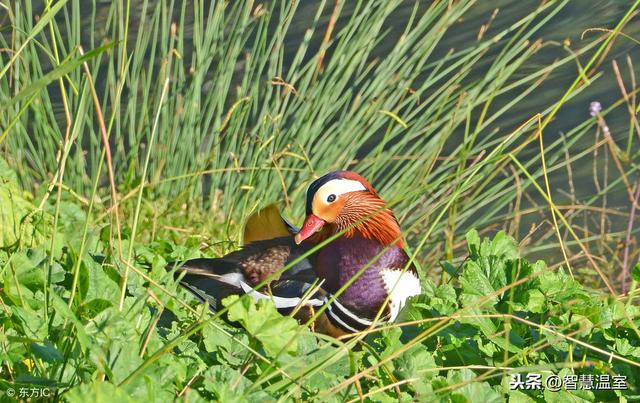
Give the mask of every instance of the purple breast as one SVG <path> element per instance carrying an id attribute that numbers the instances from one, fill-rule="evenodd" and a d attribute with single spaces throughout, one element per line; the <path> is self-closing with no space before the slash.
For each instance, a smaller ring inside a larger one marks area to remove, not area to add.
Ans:
<path id="1" fill-rule="evenodd" d="M 394 246 L 390 247 L 375 260 L 376 256 L 382 252 L 384 248 L 379 242 L 362 238 L 348 238 L 342 237 L 332 242 L 319 252 L 316 271 L 319 277 L 325 279 L 325 288 L 330 292 L 334 293 L 355 276 L 363 267 L 368 266 L 339 297 L 340 302 L 352 309 L 368 315 L 375 315 L 387 296 L 381 273 L 382 269 L 393 268 L 402 268 L 406 263 L 407 257 L 404 251 Z"/>

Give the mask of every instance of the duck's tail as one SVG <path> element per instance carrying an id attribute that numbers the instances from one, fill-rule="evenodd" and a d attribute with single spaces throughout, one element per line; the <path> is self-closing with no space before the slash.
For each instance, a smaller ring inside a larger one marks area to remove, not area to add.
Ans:
<path id="1" fill-rule="evenodd" d="M 167 269 L 172 271 L 175 267 L 175 276 L 180 279 L 180 285 L 197 297 L 201 302 L 207 302 L 214 312 L 220 308 L 220 301 L 230 295 L 239 295 L 243 293 L 241 284 L 247 281 L 239 267 L 233 265 L 221 259 L 197 258 L 199 259 L 192 259 L 180 265 L 175 263 L 170 264 Z"/>
<path id="2" fill-rule="evenodd" d="M 180 278 L 180 284 L 203 302 L 208 302 L 212 310 L 220 309 L 220 301 L 230 295 L 250 294 L 256 299 L 260 299 L 252 286 L 269 277 L 270 273 L 277 271 L 299 256 L 299 250 L 293 251 L 293 234 L 298 230 L 281 216 L 276 204 L 271 204 L 254 213 L 247 219 L 244 229 L 244 247 L 240 250 L 220 258 L 202 258 L 192 259 L 183 263 L 172 263 L 168 265 L 167 270 L 175 270 L 176 278 Z M 298 280 L 305 280 L 315 276 L 307 260 L 303 260 L 287 271 L 283 278 L 299 277 Z M 263 259 L 276 261 L 281 257 L 283 262 L 274 263 L 274 267 L 264 269 L 258 260 Z M 275 297 L 278 304 L 284 307 L 294 304 L 292 299 Z M 269 257 L 265 251 L 274 251 Z"/>
<path id="3" fill-rule="evenodd" d="M 176 277 L 180 278 L 180 284 L 203 303 L 208 303 L 210 310 L 216 312 L 222 308 L 221 300 L 229 296 L 246 294 L 256 301 L 266 299 L 271 300 L 281 314 L 286 315 L 294 313 L 297 318 L 306 321 L 306 309 L 321 306 L 326 303 L 328 298 L 327 294 L 304 273 L 298 272 L 258 289 L 253 288 L 249 281 L 239 269 L 223 259 L 206 259 L 202 258 L 190 260 L 176 269 Z M 298 310 L 302 315 L 298 315 Z"/>

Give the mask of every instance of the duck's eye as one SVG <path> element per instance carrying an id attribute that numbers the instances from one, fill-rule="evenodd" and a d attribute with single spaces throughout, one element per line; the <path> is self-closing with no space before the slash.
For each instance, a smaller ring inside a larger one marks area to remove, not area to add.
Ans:
<path id="1" fill-rule="evenodd" d="M 336 195 L 334 194 L 330 194 L 327 198 L 327 202 L 331 203 L 335 201 L 336 199 Z"/>

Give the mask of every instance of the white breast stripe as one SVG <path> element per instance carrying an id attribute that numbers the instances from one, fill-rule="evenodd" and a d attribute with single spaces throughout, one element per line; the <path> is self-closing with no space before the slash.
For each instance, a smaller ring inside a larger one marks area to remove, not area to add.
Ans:
<path id="1" fill-rule="evenodd" d="M 389 308 L 391 312 L 391 316 L 390 321 L 394 321 L 405 304 L 407 299 L 412 296 L 419 295 L 421 292 L 421 288 L 419 279 L 413 272 L 407 271 L 403 272 L 402 269 L 389 268 L 381 271 L 386 290 L 390 294 L 389 303 Z"/>
<path id="2" fill-rule="evenodd" d="M 240 286 L 241 286 L 244 292 L 252 297 L 256 301 L 263 299 L 267 299 L 272 300 L 277 308 L 292 308 L 298 306 L 302 300 L 298 297 L 294 297 L 288 298 L 284 297 L 272 296 L 267 295 L 254 290 L 252 287 L 244 282 L 241 282 Z M 304 303 L 305 306 L 319 306 L 324 305 L 325 301 L 318 299 L 315 298 L 311 299 L 307 299 Z"/>
<path id="3" fill-rule="evenodd" d="M 355 333 L 359 331 L 358 330 L 352 327 L 347 324 L 337 315 L 332 311 L 332 304 L 330 304 L 327 311 L 328 313 L 331 317 L 333 319 L 337 322 L 345 329 Z"/>
<path id="4" fill-rule="evenodd" d="M 340 311 L 355 321 L 361 324 L 366 327 L 372 326 L 373 322 L 371 321 L 366 319 L 360 318 L 354 314 L 347 308 L 342 305 L 337 299 L 335 299 L 332 304 L 336 306 Z"/>

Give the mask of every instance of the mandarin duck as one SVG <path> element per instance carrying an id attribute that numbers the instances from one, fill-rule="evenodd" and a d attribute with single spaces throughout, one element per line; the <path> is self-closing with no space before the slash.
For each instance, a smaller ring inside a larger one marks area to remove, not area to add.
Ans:
<path id="1" fill-rule="evenodd" d="M 276 206 L 272 205 L 250 217 L 245 227 L 244 244 L 242 249 L 214 259 L 199 258 L 188 261 L 176 269 L 176 275 L 183 275 L 179 282 L 200 299 L 208 302 L 213 310 L 220 308 L 219 301 L 230 294 L 248 294 L 256 300 L 270 298 L 282 313 L 296 312 L 299 320 L 307 319 L 315 309 L 328 305 L 313 324 L 314 330 L 337 337 L 362 331 L 376 324 L 394 321 L 409 297 L 420 294 L 421 288 L 417 272 L 403 248 L 404 243 L 397 219 L 368 181 L 358 174 L 348 171 L 337 171 L 322 176 L 309 186 L 306 198 L 306 218 L 299 231 L 281 217 Z M 264 281 L 267 285 L 259 289 L 253 288 Z M 339 294 L 340 289 L 353 279 L 352 283 Z M 322 242 L 323 247 L 316 251 L 311 250 Z M 292 266 L 278 275 L 286 265 Z M 299 310 L 303 305 L 310 310 Z M 311 287 L 319 282 L 319 287 Z"/>

